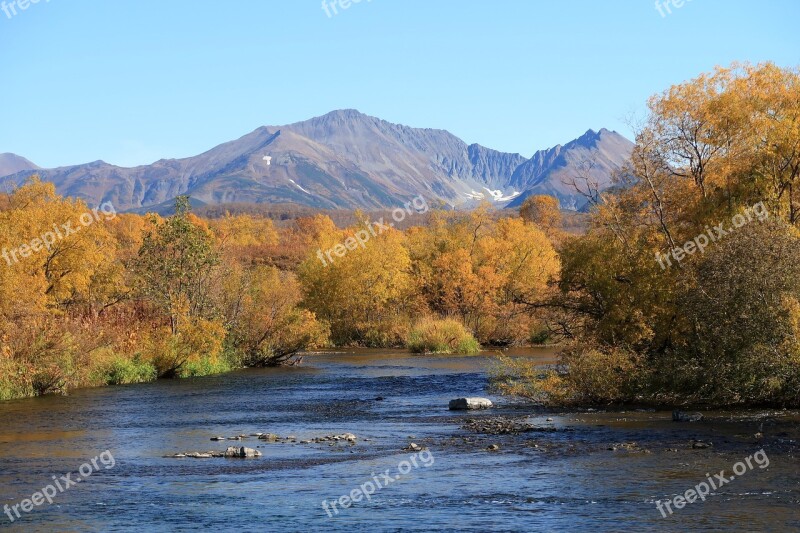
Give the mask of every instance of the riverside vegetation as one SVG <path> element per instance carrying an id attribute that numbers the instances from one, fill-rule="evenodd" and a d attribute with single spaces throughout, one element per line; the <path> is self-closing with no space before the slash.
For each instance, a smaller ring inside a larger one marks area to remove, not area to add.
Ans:
<path id="1" fill-rule="evenodd" d="M 369 222 L 359 212 L 357 224 L 341 230 L 325 215 L 298 218 L 292 227 L 278 229 L 270 219 L 241 215 L 202 220 L 190 212 L 188 198 L 178 198 L 174 216 L 120 214 L 46 246 L 14 263 L 0 266 L 0 398 L 5 399 L 68 391 L 72 388 L 211 374 L 238 368 L 293 364 L 299 351 L 327 346 L 357 345 L 381 347 L 409 345 L 415 352 L 477 353 L 480 344 L 526 342 L 530 331 L 541 327 L 519 301 L 543 291 L 558 270 L 557 254 L 543 231 L 519 218 L 498 218 L 485 207 L 469 213 L 433 213 L 425 226 L 402 230 L 390 228 L 326 266 L 317 259 L 315 250 L 346 241 Z M 90 209 L 80 201 L 57 196 L 52 185 L 35 180 L 0 198 L 0 248 L 15 249 L 65 221 L 77 220 Z"/>
<path id="2" fill-rule="evenodd" d="M 357 223 L 341 229 L 326 215 L 299 217 L 289 227 L 278 227 L 268 218 L 243 214 L 204 218 L 191 214 L 187 198 L 178 198 L 174 216 L 122 214 L 87 228 L 14 265 L 0 266 L 0 399 L 65 391 L 70 388 L 209 374 L 236 368 L 292 364 L 300 351 L 325 346 L 405 346 L 416 352 L 475 353 L 483 346 L 558 342 L 564 346 L 557 368 L 539 369 L 525 360 L 500 357 L 492 378 L 499 391 L 553 404 L 625 403 L 800 404 L 800 197 L 800 73 L 768 64 L 720 68 L 651 98 L 647 120 L 639 129 L 632 161 L 618 175 L 619 186 L 600 195 L 586 179 L 582 187 L 592 207 L 589 228 L 581 234 L 565 233 L 556 199 L 544 195 L 528 198 L 519 213 L 494 211 L 486 205 L 469 212 L 432 211 L 408 229 L 391 228 L 327 265 L 317 260 L 316 250 L 333 248 L 370 224 L 365 214 L 356 213 Z M 35 180 L 0 199 L 0 247 L 13 248 L 89 210 L 82 202 L 57 196 L 52 186 Z M 664 270 L 657 260 L 703 233 L 761 203 L 770 217 L 750 222 Z"/>
<path id="3" fill-rule="evenodd" d="M 500 390 L 556 404 L 619 403 L 734 405 L 760 404 L 800 406 L 800 114 L 800 71 L 768 65 L 722 67 L 651 98 L 648 117 L 639 130 L 631 163 L 620 175 L 617 194 L 590 195 L 595 207 L 587 234 L 564 241 L 559 249 L 562 265 L 556 293 L 531 305 L 553 311 L 566 344 L 558 368 L 542 372 L 520 361 L 506 360 L 495 376 Z M 700 253 L 689 244 L 715 227 L 716 240 Z M 658 260 L 669 254 L 683 260 L 663 269 Z M 757 206 L 762 217 L 751 218 L 751 206 Z"/>

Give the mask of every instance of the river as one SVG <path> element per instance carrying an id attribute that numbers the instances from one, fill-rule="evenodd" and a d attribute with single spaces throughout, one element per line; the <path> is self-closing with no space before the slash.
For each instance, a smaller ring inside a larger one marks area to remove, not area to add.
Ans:
<path id="1" fill-rule="evenodd" d="M 91 474 L 26 513 L 18 506 L 20 517 L 0 513 L 0 529 L 23 531 L 433 531 L 800 531 L 800 412 L 788 410 L 714 411 L 698 422 L 673 422 L 669 410 L 544 410 L 487 392 L 489 357 L 422 357 L 388 349 L 308 355 L 300 367 L 239 371 L 221 376 L 75 391 L 71 394 L 0 403 L 0 505 L 14 506 L 61 477 L 96 459 Z M 662 517 L 655 501 L 672 499 L 723 470 L 728 478 L 735 464 L 763 449 L 770 465 L 756 464 L 705 497 Z M 477 433 L 463 425 L 499 416 L 530 425 L 530 431 L 500 435 Z M 264 456 L 250 459 L 164 457 L 183 451 L 220 451 L 231 445 L 257 448 Z M 448 411 L 448 400 L 463 396 L 484 396 L 496 403 L 494 409 L 478 412 Z M 240 442 L 210 442 L 211 437 L 256 433 L 294 436 L 296 441 L 271 443 L 250 437 Z M 357 444 L 300 441 L 345 433 L 356 434 Z M 551 362 L 552 350 L 529 350 L 517 355 Z M 345 507 L 322 507 L 346 495 L 361 500 Z M 427 449 L 423 452 L 403 451 L 412 442 Z M 713 442 L 709 448 L 695 449 L 692 441 Z"/>

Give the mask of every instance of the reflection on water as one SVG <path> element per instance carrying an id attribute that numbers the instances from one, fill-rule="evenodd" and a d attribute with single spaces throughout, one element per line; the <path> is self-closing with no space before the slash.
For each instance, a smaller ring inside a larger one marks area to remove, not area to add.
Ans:
<path id="1" fill-rule="evenodd" d="M 12 525 L 1 513 L 0 526 L 23 531 L 189 531 L 211 528 L 223 531 L 411 530 L 494 531 L 641 531 L 788 530 L 800 527 L 800 464 L 796 457 L 800 418 L 795 411 L 714 412 L 698 423 L 673 423 L 669 411 L 544 411 L 486 393 L 488 357 L 419 357 L 400 351 L 362 350 L 308 355 L 301 367 L 244 371 L 216 377 L 79 391 L 67 396 L 0 403 L 0 505 L 13 505 L 107 449 L 114 453 L 116 468 L 100 471 Z M 763 447 L 771 460 L 768 470 L 756 469 L 727 485 L 703 503 L 691 504 L 666 520 L 656 511 L 655 500 L 671 498 L 704 480 L 706 472 L 718 472 Z M 330 520 L 320 502 L 339 498 L 411 455 L 401 450 L 412 441 L 429 447 L 436 459 L 431 468 L 419 468 Z M 266 444 L 250 438 L 242 444 L 260 449 L 265 457 L 253 460 L 162 458 L 178 451 L 222 450 L 231 443 L 210 441 L 211 436 L 249 434 L 256 431 L 296 436 L 297 443 Z M 538 430 L 517 435 L 479 435 L 460 428 L 466 419 L 504 415 L 532 423 Z M 488 413 L 459 413 L 447 411 L 448 399 L 466 395 L 489 396 L 498 406 Z M 354 432 L 360 439 L 356 446 L 298 443 L 302 440 L 343 432 Z M 546 349 L 514 353 L 547 364 L 554 362 L 554 350 Z M 692 439 L 714 442 L 711 449 L 691 449 Z M 500 451 L 487 452 L 488 444 L 500 444 Z"/>

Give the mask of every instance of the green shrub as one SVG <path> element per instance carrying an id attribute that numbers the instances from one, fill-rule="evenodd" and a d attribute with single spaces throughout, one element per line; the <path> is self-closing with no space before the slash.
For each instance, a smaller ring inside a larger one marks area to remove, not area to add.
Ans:
<path id="1" fill-rule="evenodd" d="M 551 333 L 547 328 L 535 329 L 537 330 L 532 331 L 529 340 L 530 344 L 537 346 L 538 345 L 545 345 L 553 341 Z"/>
<path id="2" fill-rule="evenodd" d="M 473 355 L 480 351 L 480 344 L 461 322 L 453 319 L 437 319 L 425 318 L 419 322 L 411 329 L 406 342 L 408 349 L 416 353 L 432 353 Z"/>
<path id="3" fill-rule="evenodd" d="M 137 357 L 130 359 L 118 357 L 111 361 L 109 365 L 101 371 L 101 380 L 104 384 L 111 385 L 122 385 L 154 381 L 157 377 L 157 372 L 155 367 L 150 362 L 142 361 Z"/>
<path id="4" fill-rule="evenodd" d="M 564 350 L 559 356 L 559 361 L 556 368 L 542 366 L 538 360 L 527 358 L 498 357 L 495 364 L 490 370 L 490 380 L 492 387 L 500 393 L 522 397 L 547 405 L 588 405 L 632 402 L 640 398 L 641 386 L 649 380 L 641 357 L 629 351 L 621 349 L 600 350 L 591 346 L 576 345 Z"/>
<path id="5" fill-rule="evenodd" d="M 195 360 L 191 360 L 184 364 L 179 372 L 178 377 L 182 378 L 189 377 L 199 377 L 220 374 L 234 370 L 234 365 L 225 357 L 214 357 L 204 356 Z"/>
<path id="6" fill-rule="evenodd" d="M 359 343 L 365 347 L 374 348 L 395 348 L 405 345 L 411 326 L 411 320 L 403 316 L 392 316 L 368 325 L 362 330 L 358 332 L 361 339 Z"/>
<path id="7" fill-rule="evenodd" d="M 9 360 L 4 360 L 0 354 L 0 401 L 29 397 L 35 396 L 35 392 L 30 384 L 30 380 L 25 378 L 25 373 L 22 367 Z"/>

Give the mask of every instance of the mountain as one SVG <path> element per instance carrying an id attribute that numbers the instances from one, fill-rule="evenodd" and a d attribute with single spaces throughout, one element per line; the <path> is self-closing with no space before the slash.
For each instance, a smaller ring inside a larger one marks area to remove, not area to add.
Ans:
<path id="1" fill-rule="evenodd" d="M 14 174 L 23 171 L 40 169 L 39 167 L 23 157 L 17 155 L 12 153 L 2 153 L 0 156 L 0 177 Z"/>
<path id="2" fill-rule="evenodd" d="M 613 173 L 621 167 L 630 157 L 633 145 L 629 140 L 615 132 L 603 128 L 597 132 L 590 130 L 580 137 L 563 146 L 559 145 L 550 149 L 536 152 L 531 159 L 519 166 L 514 172 L 510 181 L 513 187 L 527 192 L 509 203 L 508 207 L 518 207 L 529 194 L 549 194 L 559 198 L 563 209 L 578 210 L 586 203 L 585 195 L 577 192 L 587 193 L 587 179 L 593 188 L 604 190 L 611 186 Z"/>
<path id="3" fill-rule="evenodd" d="M 181 159 L 164 159 L 143 167 L 125 168 L 98 161 L 81 165 L 51 169 L 24 168 L 0 181 L 20 183 L 34 173 L 55 184 L 61 194 L 84 198 L 93 206 L 109 200 L 120 210 L 139 210 L 170 203 L 175 196 L 187 193 L 198 204 L 217 204 L 237 202 L 267 203 L 292 203 L 325 208 L 360 208 L 373 209 L 397 206 L 418 195 L 456 207 L 467 207 L 483 200 L 513 207 L 530 194 L 546 193 L 558 196 L 564 206 L 575 210 L 583 204 L 582 196 L 566 183 L 590 165 L 592 176 L 604 187 L 610 183 L 610 174 L 626 162 L 634 145 L 622 136 L 604 129 L 590 132 L 569 143 L 536 153 L 531 159 L 474 144 L 470 145 L 445 130 L 415 128 L 395 124 L 351 110 L 339 110 L 302 122 L 278 127 L 264 126 L 238 139 L 218 146 L 198 156 Z"/>

